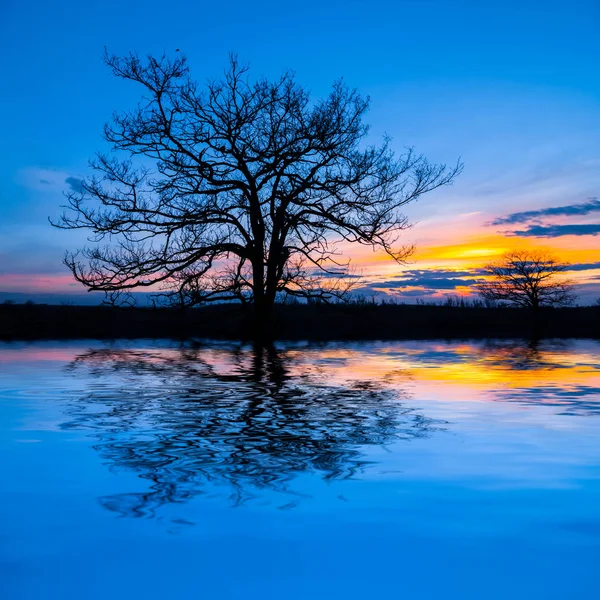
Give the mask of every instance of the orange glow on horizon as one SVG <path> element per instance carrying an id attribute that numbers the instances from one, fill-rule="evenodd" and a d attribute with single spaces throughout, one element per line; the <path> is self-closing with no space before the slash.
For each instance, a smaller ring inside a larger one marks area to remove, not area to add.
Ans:
<path id="1" fill-rule="evenodd" d="M 559 260 L 569 264 L 595 263 L 600 261 L 600 251 L 597 240 L 572 236 L 567 239 L 552 239 L 522 238 L 486 232 L 484 227 L 465 233 L 459 242 L 455 243 L 457 231 L 452 227 L 448 227 L 445 231 L 440 231 L 435 243 L 430 243 L 417 244 L 415 251 L 405 265 L 399 265 L 382 252 L 363 251 L 353 255 L 353 263 L 371 285 L 388 292 L 399 291 L 413 291 L 421 289 L 407 282 L 406 287 L 389 289 L 382 283 L 393 278 L 402 278 L 403 274 L 409 271 L 429 271 L 442 270 L 459 274 L 479 269 L 500 259 L 502 255 L 510 251 L 538 249 L 547 252 Z M 600 270 L 570 271 L 568 277 L 578 283 L 597 283 Z M 454 289 L 441 291 L 431 298 L 443 297 L 445 292 L 460 296 L 468 296 L 474 293 L 470 287 L 459 286 Z"/>
<path id="2" fill-rule="evenodd" d="M 459 219 L 442 228 L 438 226 L 427 231 L 427 238 L 415 239 L 415 253 L 403 264 L 398 264 L 386 254 L 368 247 L 355 244 L 341 243 L 338 247 L 341 259 L 348 258 L 353 269 L 363 277 L 364 283 L 385 290 L 384 281 L 399 280 L 408 271 L 430 271 L 441 270 L 458 273 L 472 271 L 496 261 L 505 253 L 512 250 L 538 249 L 548 252 L 563 262 L 575 264 L 600 262 L 600 250 L 598 240 L 593 236 L 568 236 L 550 239 L 524 238 L 493 233 L 483 224 L 475 225 L 470 222 L 471 227 L 467 229 L 463 221 Z M 71 274 L 0 274 L 0 292 L 56 293 L 85 293 L 85 288 L 73 280 Z M 600 269 L 570 272 L 568 276 L 577 283 L 599 283 Z M 440 290 L 435 297 L 441 297 L 448 293 L 464 296 L 473 295 L 473 289 L 463 286 L 450 290 Z M 394 294 L 421 289 L 407 282 L 405 287 L 395 286 L 387 292 Z M 419 225 L 405 233 L 399 242 L 412 243 L 409 234 L 419 233 Z"/>

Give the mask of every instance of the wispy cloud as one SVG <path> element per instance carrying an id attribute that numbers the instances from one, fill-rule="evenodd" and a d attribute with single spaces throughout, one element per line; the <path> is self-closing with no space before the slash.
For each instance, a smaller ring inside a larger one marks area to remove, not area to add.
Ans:
<path id="1" fill-rule="evenodd" d="M 409 290 L 403 290 L 400 295 L 409 298 L 415 298 L 432 296 L 436 294 L 436 290 L 426 289 L 413 289 Z"/>
<path id="2" fill-rule="evenodd" d="M 83 180 L 80 178 L 69 176 L 64 181 L 69 187 L 73 192 L 81 192 L 83 188 Z"/>
<path id="3" fill-rule="evenodd" d="M 457 271 L 442 269 L 416 269 L 412 270 L 407 270 L 397 277 L 390 279 L 376 282 L 371 284 L 374 288 L 399 290 L 403 288 L 411 288 L 415 287 L 432 290 L 453 290 L 459 287 L 467 287 L 477 283 L 477 277 L 483 273 L 481 269 L 463 270 Z"/>
<path id="4" fill-rule="evenodd" d="M 401 277 L 408 278 L 417 278 L 425 276 L 431 278 L 450 278 L 471 277 L 478 273 L 474 270 L 462 270 L 458 271 L 446 269 L 412 269 L 410 270 L 406 270 L 402 272 Z"/>
<path id="5" fill-rule="evenodd" d="M 546 217 L 563 216 L 575 216 L 586 215 L 595 212 L 600 212 L 600 200 L 596 198 L 589 198 L 586 202 L 555 207 L 551 207 L 535 210 L 512 213 L 504 217 L 498 218 L 492 221 L 489 225 L 508 225 L 528 222 L 534 220 Z"/>
<path id="6" fill-rule="evenodd" d="M 600 262 L 595 262 L 593 263 L 585 263 L 573 264 L 569 266 L 569 271 L 577 271 L 596 270 L 600 269 Z"/>
<path id="7" fill-rule="evenodd" d="M 469 287 L 472 294 L 475 290 L 474 285 L 481 281 L 481 277 L 486 275 L 485 268 L 477 268 L 458 270 L 442 269 L 412 269 L 406 270 L 396 277 L 380 280 L 358 289 L 358 294 L 369 295 L 380 295 L 401 298 L 443 298 L 449 295 L 464 294 Z M 578 284 L 577 288 L 578 294 L 582 295 L 585 303 L 593 293 L 598 293 L 600 289 L 595 279 L 587 276 L 588 283 Z M 584 262 L 569 264 L 568 271 L 580 272 L 600 270 L 600 261 L 596 262 Z"/>
<path id="8" fill-rule="evenodd" d="M 65 171 L 57 169 L 41 167 L 28 167 L 19 171 L 17 175 L 17 180 L 20 185 L 34 191 L 41 191 L 45 193 L 52 192 L 60 193 L 69 188 L 74 191 L 81 191 L 82 179 Z"/>
<path id="9" fill-rule="evenodd" d="M 564 225 L 532 225 L 523 230 L 518 230 L 506 233 L 508 235 L 522 237 L 533 237 L 552 238 L 564 236 L 579 236 L 596 235 L 600 234 L 600 224 L 568 224 Z"/>
<path id="10" fill-rule="evenodd" d="M 376 283 L 376 287 L 386 289 L 409 287 L 418 287 L 443 290 L 454 289 L 458 287 L 464 287 L 474 285 L 478 281 L 474 279 L 458 278 L 441 278 L 433 277 L 431 278 L 423 277 L 414 278 L 399 280 L 391 280 Z"/>

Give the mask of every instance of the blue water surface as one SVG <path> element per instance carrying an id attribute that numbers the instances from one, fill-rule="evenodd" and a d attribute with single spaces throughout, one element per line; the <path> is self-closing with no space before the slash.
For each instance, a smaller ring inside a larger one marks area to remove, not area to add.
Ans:
<path id="1" fill-rule="evenodd" d="M 281 344 L 268 348 L 218 342 L 160 342 L 156 341 L 3 343 L 0 347 L 0 599 L 190 598 L 281 599 L 360 598 L 559 598 L 600 598 L 600 342 L 581 340 L 528 343 L 516 341 Z"/>

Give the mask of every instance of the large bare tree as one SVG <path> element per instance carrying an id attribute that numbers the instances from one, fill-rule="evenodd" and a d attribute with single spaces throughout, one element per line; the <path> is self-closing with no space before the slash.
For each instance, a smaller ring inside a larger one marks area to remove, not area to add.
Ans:
<path id="1" fill-rule="evenodd" d="M 328 96 L 315 102 L 289 72 L 274 81 L 249 79 L 247 69 L 233 57 L 223 79 L 200 86 L 191 79 L 184 56 L 140 59 L 136 54 L 123 57 L 105 55 L 105 61 L 117 77 L 137 83 L 144 93 L 137 109 L 115 115 L 103 132 L 114 150 L 91 161 L 96 175 L 84 181 L 80 190 L 68 193 L 68 204 L 57 227 L 90 230 L 94 245 L 67 255 L 65 261 L 76 279 L 90 290 L 102 290 L 108 294 L 152 286 L 174 301 L 190 305 L 208 301 L 236 300 L 254 303 L 260 317 L 267 317 L 278 295 L 331 298 L 347 287 L 331 281 L 348 275 L 348 264 L 341 259 L 335 244 L 343 240 L 380 248 L 396 261 L 404 261 L 412 248 L 398 245 L 398 234 L 410 225 L 400 209 L 425 193 L 452 182 L 463 166 L 434 165 L 411 150 L 395 157 L 386 138 L 380 146 L 365 145 L 368 128 L 362 121 L 370 102 L 338 81 Z"/>
<path id="2" fill-rule="evenodd" d="M 561 276 L 568 269 L 568 265 L 560 262 L 546 252 L 535 250 L 530 251 L 515 251 L 505 254 L 499 262 L 488 266 L 484 268 L 484 274 L 488 279 L 478 284 L 477 288 L 480 294 L 486 301 L 510 304 L 536 310 L 543 306 L 550 306 L 557 307 L 570 305 L 574 302 L 573 283 Z"/>

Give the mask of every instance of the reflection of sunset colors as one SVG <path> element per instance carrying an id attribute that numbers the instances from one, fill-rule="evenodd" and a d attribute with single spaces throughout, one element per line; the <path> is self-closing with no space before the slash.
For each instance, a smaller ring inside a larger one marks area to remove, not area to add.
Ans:
<path id="1" fill-rule="evenodd" d="M 404 596 L 472 599 L 585 598 L 596 583 L 600 490 L 598 428 L 600 413 L 600 342 L 579 340 L 529 345 L 524 341 L 285 344 L 264 348 L 230 342 L 203 344 L 123 340 L 116 342 L 83 341 L 0 344 L 1 443 L 4 473 L 0 504 L 3 520 L 0 560 L 17 567 L 5 571 L 17 597 L 46 598 L 114 597 L 115 589 L 124 589 L 123 599 L 138 596 L 155 597 L 158 573 L 164 573 L 163 597 L 185 597 L 201 583 L 208 597 L 280 598 L 299 588 L 289 599 L 320 598 L 396 598 L 400 579 Z M 275 585 L 265 584 L 265 564 L 276 577 Z M 109 577 L 98 578 L 99 565 Z M 141 576 L 151 565 L 153 577 Z M 46 576 L 59 573 L 59 583 Z M 233 578 L 239 586 L 226 588 Z"/>
<path id="2" fill-rule="evenodd" d="M 548 394 L 579 389 L 600 389 L 600 365 L 598 358 L 600 348 L 597 342 L 547 342 L 537 346 L 530 346 L 521 341 L 500 341 L 492 343 L 405 342 L 314 347 L 295 344 L 277 346 L 276 355 L 285 365 L 285 377 L 330 386 L 365 385 L 383 386 L 402 390 L 419 388 L 419 394 L 427 398 L 428 389 L 436 399 L 485 401 L 499 392 L 533 389 L 548 390 Z M 123 351 L 119 350 L 120 344 L 88 354 L 86 345 L 37 347 L 25 345 L 0 347 L 0 364 L 25 364 L 38 361 L 75 362 L 81 361 L 101 367 L 112 362 L 135 365 L 148 369 L 168 367 L 185 358 L 191 374 L 196 373 L 200 376 L 207 371 L 224 376 L 251 372 L 255 358 L 251 346 L 240 346 L 235 350 L 218 344 L 194 348 L 146 347 L 141 342 Z M 544 403 L 543 393 L 537 400 Z"/>
<path id="3" fill-rule="evenodd" d="M 340 384 L 350 381 L 383 381 L 387 385 L 435 384 L 447 387 L 460 387 L 466 393 L 462 399 L 483 399 L 485 394 L 497 389 L 541 387 L 550 386 L 558 389 L 579 386 L 600 387 L 600 364 L 598 360 L 598 345 L 591 342 L 588 349 L 572 353 L 572 349 L 548 346 L 537 349 L 531 349 L 521 342 L 509 343 L 499 343 L 493 346 L 482 344 L 423 344 L 400 343 L 392 345 L 370 346 L 368 352 L 343 349 L 321 349 L 312 357 L 315 371 L 321 372 L 326 379 Z M 293 358 L 303 360 L 303 352 L 299 351 Z"/>

